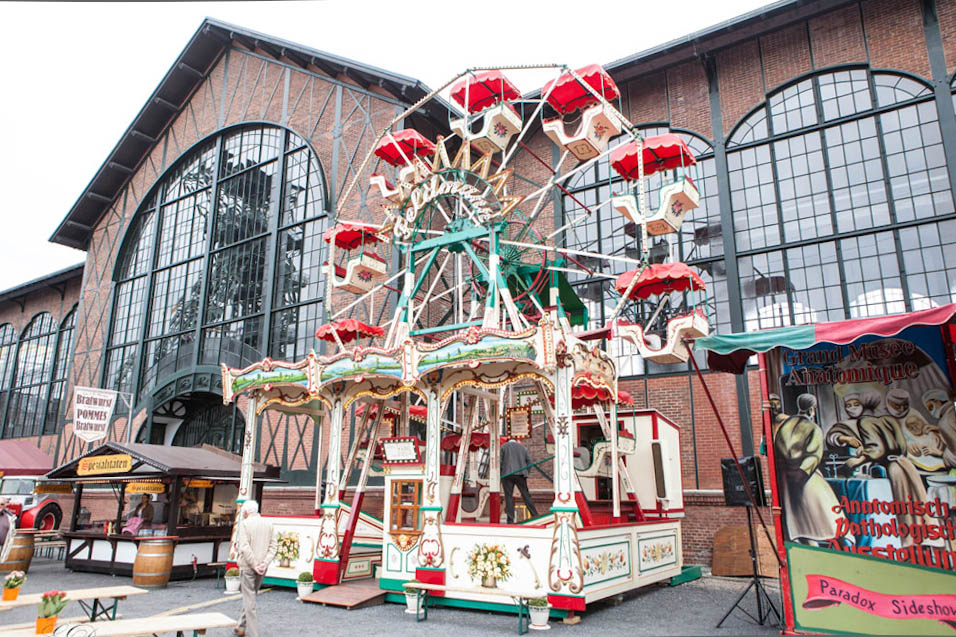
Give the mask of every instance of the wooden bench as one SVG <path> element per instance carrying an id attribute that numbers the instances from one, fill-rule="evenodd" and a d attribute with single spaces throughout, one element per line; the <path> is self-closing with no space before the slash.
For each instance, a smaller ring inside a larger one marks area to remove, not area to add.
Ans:
<path id="1" fill-rule="evenodd" d="M 6 637 L 8 631 L 11 631 L 25 629 L 35 629 L 35 620 L 33 621 L 17 624 L 3 626 L 0 630 L 0 637 Z M 78 616 L 64 619 L 59 623 L 74 625 L 89 623 L 90 619 L 86 616 Z M 122 614 L 117 614 L 117 619 L 122 618 Z"/>
<path id="2" fill-rule="evenodd" d="M 206 565 L 213 568 L 214 568 L 216 573 L 216 588 L 218 589 L 220 586 L 220 579 L 223 578 L 223 586 L 225 588 L 224 575 L 228 562 L 223 561 L 221 562 L 211 562 Z"/>
<path id="3" fill-rule="evenodd" d="M 73 637 L 133 637 L 172 633 L 182 637 L 187 632 L 191 632 L 193 636 L 205 634 L 207 630 L 217 628 L 228 628 L 236 625 L 236 621 L 221 613 L 202 613 L 96 622 L 73 624 L 58 621 L 55 634 Z M 33 624 L 29 628 L 1 633 L 4 637 L 32 637 L 35 633 L 35 628 Z"/>
<path id="4" fill-rule="evenodd" d="M 416 622 L 427 621 L 429 593 L 433 591 L 467 593 L 501 597 L 510 599 L 517 607 L 518 621 L 518 635 L 527 634 L 530 621 L 530 614 L 528 606 L 528 600 L 536 598 L 547 597 L 547 592 L 543 590 L 522 592 L 502 590 L 495 588 L 474 588 L 454 587 L 442 585 L 406 582 L 403 588 L 410 589 L 415 589 L 417 593 Z"/>
<path id="5" fill-rule="evenodd" d="M 66 591 L 66 600 L 70 602 L 77 601 L 92 621 L 102 618 L 115 618 L 117 609 L 118 601 L 134 595 L 147 594 L 147 590 L 127 585 L 72 590 Z M 15 601 L 0 601 L 0 611 L 12 610 L 14 608 L 39 604 L 43 593 L 34 593 L 19 596 Z M 107 605 L 100 600 L 113 600 L 111 605 Z"/>

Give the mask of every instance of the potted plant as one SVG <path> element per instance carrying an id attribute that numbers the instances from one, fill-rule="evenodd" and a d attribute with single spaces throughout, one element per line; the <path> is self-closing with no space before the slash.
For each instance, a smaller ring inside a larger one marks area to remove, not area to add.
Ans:
<path id="1" fill-rule="evenodd" d="M 20 588 L 25 582 L 26 579 L 24 571 L 11 571 L 6 577 L 4 583 L 2 597 L 2 601 L 9 601 L 16 600 L 18 596 Z"/>
<path id="2" fill-rule="evenodd" d="M 528 600 L 528 605 L 530 617 L 530 624 L 529 628 L 535 630 L 546 630 L 550 629 L 549 621 L 550 605 L 544 596 L 539 598 L 533 598 Z"/>
<path id="3" fill-rule="evenodd" d="M 307 571 L 302 571 L 297 578 L 297 583 L 298 597 L 301 598 L 313 592 L 314 586 L 313 574 Z"/>
<path id="4" fill-rule="evenodd" d="M 233 567 L 226 570 L 225 575 L 225 581 L 226 593 L 234 593 L 239 591 L 240 585 L 240 572 L 238 568 Z"/>
<path id="5" fill-rule="evenodd" d="M 50 634 L 54 632 L 58 615 L 67 604 L 65 591 L 52 590 L 44 593 L 38 606 L 38 616 L 36 622 L 36 634 Z"/>
<path id="6" fill-rule="evenodd" d="M 419 609 L 419 589 L 416 588 L 408 587 L 407 584 L 418 584 L 422 583 L 418 579 L 409 580 L 404 587 L 405 598 L 407 607 L 405 611 L 406 614 L 417 614 Z"/>

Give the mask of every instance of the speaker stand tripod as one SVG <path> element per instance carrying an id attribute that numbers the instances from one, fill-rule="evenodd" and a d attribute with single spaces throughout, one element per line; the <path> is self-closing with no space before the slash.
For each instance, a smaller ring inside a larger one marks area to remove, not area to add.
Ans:
<path id="1" fill-rule="evenodd" d="M 781 617 L 763 583 L 758 573 L 758 566 L 756 544 L 753 528 L 751 506 L 746 506 L 750 546 L 750 553 L 752 564 L 752 579 L 748 585 L 715 627 L 719 628 L 735 609 L 739 610 L 757 624 L 764 625 L 772 613 L 776 619 L 776 624 L 780 625 Z M 756 617 L 744 608 L 741 604 L 752 588 L 755 592 L 757 611 Z"/>

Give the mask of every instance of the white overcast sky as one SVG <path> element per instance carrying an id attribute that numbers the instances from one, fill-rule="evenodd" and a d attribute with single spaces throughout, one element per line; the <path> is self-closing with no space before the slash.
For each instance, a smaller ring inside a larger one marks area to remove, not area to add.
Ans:
<path id="1" fill-rule="evenodd" d="M 85 253 L 47 242 L 49 238 L 206 16 L 410 76 L 434 88 L 468 67 L 556 62 L 573 66 L 609 62 L 708 27 L 767 4 L 766 0 L 673 0 L 668 2 L 587 0 L 539 2 L 520 0 L 469 2 L 373 2 L 332 0 L 295 2 L 69 3 L 0 2 L 0 127 L 0 213 L 5 224 L 0 232 L 0 291 L 85 260 Z M 484 25 L 499 36 L 482 48 L 480 38 L 468 36 Z M 522 91 L 537 88 L 518 85 Z"/>

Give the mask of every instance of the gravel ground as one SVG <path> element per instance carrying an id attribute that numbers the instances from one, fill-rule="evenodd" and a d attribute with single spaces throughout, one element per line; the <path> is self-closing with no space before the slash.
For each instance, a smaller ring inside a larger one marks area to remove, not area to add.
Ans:
<path id="1" fill-rule="evenodd" d="M 719 629 L 713 628 L 747 584 L 745 579 L 706 577 L 677 587 L 653 586 L 627 594 L 619 604 L 598 603 L 583 615 L 580 625 L 570 626 L 552 618 L 553 634 L 578 635 L 763 635 L 778 634 L 778 627 L 756 625 L 737 611 Z M 416 624 L 414 617 L 403 614 L 401 605 L 388 604 L 350 611 L 299 602 L 291 589 L 275 588 L 262 593 L 259 599 L 259 616 L 263 626 L 263 637 L 285 637 L 291 635 L 311 635 L 334 636 L 387 634 L 391 637 L 453 634 L 457 637 L 516 634 L 516 621 L 512 615 L 479 611 L 442 608 L 430 609 L 428 621 Z M 224 596 L 221 589 L 216 589 L 214 578 L 174 583 L 167 588 L 119 602 L 119 613 L 127 618 L 143 617 L 210 601 L 215 603 L 200 609 L 186 609 L 181 612 L 218 611 L 237 618 L 241 604 L 238 597 Z M 54 588 L 71 589 L 132 583 L 129 578 L 67 571 L 59 561 L 34 559 L 24 592 L 40 592 Z M 4 626 L 34 621 L 34 607 L 26 607 L 0 614 L 0 635 Z M 776 580 L 765 580 L 775 603 L 779 607 L 779 589 Z M 62 614 L 71 618 L 82 613 L 77 604 L 70 604 Z M 230 637 L 233 631 L 221 629 L 207 632 L 210 637 Z M 755 615 L 755 597 L 749 593 L 744 606 Z"/>

